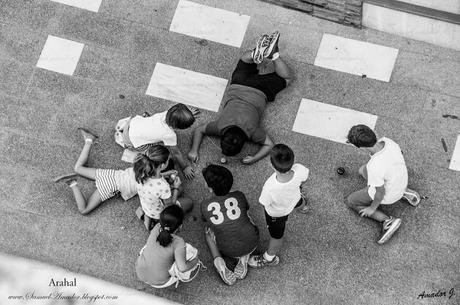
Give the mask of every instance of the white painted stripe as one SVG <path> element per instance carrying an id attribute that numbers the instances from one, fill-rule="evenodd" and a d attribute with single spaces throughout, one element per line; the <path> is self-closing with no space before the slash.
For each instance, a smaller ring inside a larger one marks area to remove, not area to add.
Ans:
<path id="1" fill-rule="evenodd" d="M 50 1 L 57 2 L 63 4 L 80 8 L 95 12 L 98 12 L 99 8 L 101 4 L 102 0 L 52 0 Z"/>
<path id="2" fill-rule="evenodd" d="M 84 44 L 61 38 L 49 35 L 37 63 L 37 67 L 69 75 L 73 75 L 84 47 Z"/>
<path id="3" fill-rule="evenodd" d="M 326 68 L 361 76 L 365 75 L 366 77 L 389 82 L 398 53 L 398 49 L 383 46 L 355 40 L 345 38 L 328 34 L 324 34 L 315 60 L 314 65 Z"/>
<path id="4" fill-rule="evenodd" d="M 372 114 L 357 111 L 307 99 L 302 99 L 293 127 L 293 131 L 341 143 L 346 143 L 346 137 L 351 127 L 358 124 L 363 124 L 374 130 L 377 119 L 377 116 Z"/>
<path id="5" fill-rule="evenodd" d="M 452 155 L 449 167 L 449 169 L 453 170 L 460 171 L 460 133 L 457 138 L 456 143 L 453 154 Z"/>
<path id="6" fill-rule="evenodd" d="M 157 63 L 148 87 L 146 94 L 157 97 L 217 112 L 224 94 L 227 84 L 227 80 L 213 76 L 163 64 Z"/>
<path id="7" fill-rule="evenodd" d="M 170 31 L 176 32 L 190 36 L 201 38 L 236 47 L 240 47 L 244 37 L 249 21 L 250 17 L 246 15 L 241 15 L 237 13 L 207 6 L 184 0 L 180 0 L 178 4 L 177 8 L 170 27 Z"/>

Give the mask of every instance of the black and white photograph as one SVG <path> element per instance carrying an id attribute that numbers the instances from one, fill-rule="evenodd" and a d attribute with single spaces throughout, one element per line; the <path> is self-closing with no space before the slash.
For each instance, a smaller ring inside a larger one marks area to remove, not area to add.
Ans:
<path id="1" fill-rule="evenodd" d="M 457 305 L 460 299 L 460 0 L 0 0 L 0 305 L 211 305 Z"/>

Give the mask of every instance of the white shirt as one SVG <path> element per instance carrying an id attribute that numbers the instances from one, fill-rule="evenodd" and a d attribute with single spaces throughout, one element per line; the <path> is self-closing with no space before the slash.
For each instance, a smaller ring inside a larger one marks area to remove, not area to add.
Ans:
<path id="1" fill-rule="evenodd" d="M 125 201 L 128 200 L 134 196 L 137 195 L 137 186 L 136 188 L 137 183 L 135 179 L 135 175 L 134 172 L 133 167 L 131 167 L 124 170 L 117 170 L 115 175 L 115 179 L 116 183 L 117 184 L 122 197 Z"/>
<path id="2" fill-rule="evenodd" d="M 264 207 L 268 214 L 273 217 L 280 217 L 285 216 L 292 212 L 295 206 L 299 201 L 301 197 L 300 191 L 300 187 L 303 182 L 307 180 L 309 173 L 309 169 L 297 163 L 292 166 L 292 170 L 294 171 L 293 177 L 287 182 L 279 182 L 276 177 L 276 173 L 272 174 L 267 180 L 264 185 L 260 196 L 259 201 Z"/>
<path id="3" fill-rule="evenodd" d="M 371 157 L 366 166 L 368 175 L 369 195 L 374 199 L 375 192 L 375 188 L 383 186 L 385 187 L 385 194 L 381 204 L 391 204 L 399 200 L 403 195 L 408 183 L 408 175 L 406 165 L 399 145 L 392 140 L 384 137 L 378 140 L 385 143 L 383 149 L 371 156 Z"/>
<path id="4" fill-rule="evenodd" d="M 149 117 L 143 117 L 138 115 L 132 118 L 130 122 L 129 129 L 129 138 L 134 147 L 136 148 L 142 145 L 153 143 L 162 142 L 167 146 L 177 146 L 177 137 L 173 129 L 170 128 L 166 123 L 166 115 L 167 111 L 164 112 L 157 113 Z"/>

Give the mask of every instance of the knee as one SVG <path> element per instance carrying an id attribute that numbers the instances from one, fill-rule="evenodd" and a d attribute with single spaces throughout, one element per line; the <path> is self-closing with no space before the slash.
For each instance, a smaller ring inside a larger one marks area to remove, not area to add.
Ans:
<path id="1" fill-rule="evenodd" d="M 88 215 L 90 211 L 85 209 L 79 209 L 80 214 L 84 216 Z"/>
<path id="2" fill-rule="evenodd" d="M 351 193 L 345 200 L 345 203 L 348 208 L 353 208 L 355 204 L 355 202 Z"/>
<path id="3" fill-rule="evenodd" d="M 185 214 L 193 210 L 193 202 L 191 198 L 185 197 L 181 197 L 183 198 L 179 198 L 178 200 Z"/>

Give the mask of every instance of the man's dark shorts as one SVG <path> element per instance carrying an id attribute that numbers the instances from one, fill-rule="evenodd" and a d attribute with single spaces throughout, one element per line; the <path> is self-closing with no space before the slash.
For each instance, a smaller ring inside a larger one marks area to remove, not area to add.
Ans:
<path id="1" fill-rule="evenodd" d="M 275 239 L 281 239 L 284 235 L 285 228 L 287 220 L 289 215 L 284 216 L 280 217 L 273 217 L 267 214 L 266 210 L 265 212 L 265 217 L 270 236 Z M 296 205 L 295 208 L 299 207 L 302 203 L 302 197 Z"/>
<path id="2" fill-rule="evenodd" d="M 276 94 L 285 88 L 287 84 L 285 79 L 281 77 L 274 72 L 269 74 L 259 75 L 258 72 L 257 66 L 255 63 L 247 64 L 240 59 L 232 75 L 231 84 L 237 84 L 255 88 L 262 91 L 267 97 L 267 101 L 274 101 Z"/>

